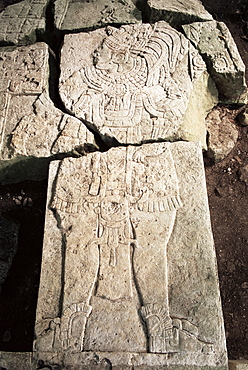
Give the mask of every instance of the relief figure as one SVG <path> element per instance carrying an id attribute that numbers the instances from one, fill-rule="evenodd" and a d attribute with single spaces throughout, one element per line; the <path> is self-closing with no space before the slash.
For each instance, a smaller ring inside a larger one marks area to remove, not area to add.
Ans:
<path id="1" fill-rule="evenodd" d="M 154 25 L 146 24 L 122 26 L 119 30 L 109 26 L 107 36 L 93 54 L 92 66 L 82 68 L 74 73 L 66 80 L 61 82 L 60 93 L 65 104 L 76 116 L 93 124 L 101 134 L 116 139 L 122 143 L 136 143 L 148 140 L 168 138 L 177 132 L 186 109 L 189 91 L 185 87 L 206 68 L 198 54 L 194 55 L 188 41 L 180 34 L 164 22 L 159 22 Z M 173 75 L 182 63 L 184 70 L 180 72 L 181 76 L 180 82 Z M 191 69 L 191 77 L 187 71 Z"/>

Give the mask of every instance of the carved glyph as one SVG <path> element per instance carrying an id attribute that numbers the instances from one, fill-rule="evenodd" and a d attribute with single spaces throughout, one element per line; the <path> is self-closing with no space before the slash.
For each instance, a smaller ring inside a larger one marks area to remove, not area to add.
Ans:
<path id="1" fill-rule="evenodd" d="M 0 146 L 2 159 L 9 159 L 18 156 L 28 156 L 45 157 L 57 153 L 69 152 L 78 147 L 81 151 L 85 143 L 93 143 L 93 136 L 86 128 L 83 123 L 73 117 L 63 113 L 55 107 L 49 97 L 48 90 L 48 47 L 43 43 L 37 43 L 34 45 L 20 47 L 11 51 L 0 51 L 1 78 L 0 79 L 0 105 L 1 109 L 0 118 Z"/>
<path id="2" fill-rule="evenodd" d="M 85 50 L 82 44 L 89 41 L 83 41 L 84 37 L 79 34 L 76 41 L 77 45 L 76 60 L 79 61 L 76 68 L 70 66 L 74 59 L 74 51 L 65 45 L 62 51 L 62 58 L 60 86 L 60 94 L 66 106 L 76 117 L 86 120 L 95 129 L 99 131 L 103 139 L 110 142 L 114 139 L 121 143 L 136 143 L 149 140 L 179 138 L 181 135 L 180 130 L 194 83 L 202 74 L 206 70 L 205 65 L 198 53 L 183 36 L 164 22 L 159 22 L 154 25 L 144 24 L 123 26 L 119 29 L 109 28 L 105 31 L 105 37 L 102 30 L 92 32 L 92 44 L 82 57 L 79 48 Z M 68 67 L 72 71 L 71 75 L 67 76 Z"/>
<path id="3" fill-rule="evenodd" d="M 0 14 L 0 42 L 5 45 L 9 45 L 18 44 L 22 45 L 34 43 L 36 40 L 36 31 L 45 31 L 45 11 L 48 1 L 46 0 L 24 0 L 17 3 L 7 6 Z"/>
<path id="4" fill-rule="evenodd" d="M 207 22 L 197 22 L 187 25 L 182 26 L 185 34 L 203 56 L 211 75 L 214 80 L 219 91 L 225 99 L 229 99 L 233 101 L 241 101 L 245 98 L 241 95 L 246 91 L 245 74 L 245 66 L 240 56 L 236 45 L 229 30 L 224 23 L 215 21 L 209 21 Z"/>

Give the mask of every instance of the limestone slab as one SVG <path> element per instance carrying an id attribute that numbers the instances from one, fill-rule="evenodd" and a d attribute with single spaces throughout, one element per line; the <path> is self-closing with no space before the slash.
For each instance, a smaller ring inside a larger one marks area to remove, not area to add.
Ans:
<path id="1" fill-rule="evenodd" d="M 99 0 L 82 1 L 78 0 L 55 0 L 55 24 L 57 29 L 70 31 L 77 30 L 86 30 L 98 28 L 110 24 L 125 24 L 141 22 L 142 18 L 141 13 L 135 6 L 131 0 L 119 0 L 115 1 L 109 0 L 105 1 Z"/>
<path id="2" fill-rule="evenodd" d="M 3 369 L 9 369 L 14 370 L 25 369 L 29 370 L 33 369 L 32 360 L 32 353 L 30 352 L 5 352 L 1 351 L 0 354 L 0 368 Z"/>
<path id="3" fill-rule="evenodd" d="M 244 102 L 246 98 L 244 94 L 247 89 L 245 79 L 245 66 L 240 56 L 236 45 L 226 25 L 222 22 L 212 21 L 206 22 L 198 22 L 183 26 L 183 29 L 187 37 L 199 51 L 207 64 L 208 70 L 216 85 L 223 99 L 235 102 Z"/>
<path id="4" fill-rule="evenodd" d="M 211 14 L 207 12 L 203 5 L 201 1 L 197 0 L 190 0 L 185 2 L 178 0 L 147 0 L 150 16 L 149 18 L 150 22 L 155 22 L 160 20 L 164 20 L 176 27 L 181 25 L 198 21 L 208 21 L 213 19 Z"/>
<path id="5" fill-rule="evenodd" d="M 92 153 L 77 159 L 68 158 L 50 165 L 49 185 L 40 287 L 36 318 L 36 337 L 34 348 L 37 357 L 49 364 L 59 361 L 69 366 L 84 366 L 103 365 L 106 358 L 113 367 L 120 368 L 163 366 L 178 369 L 182 366 L 211 369 L 227 369 L 227 362 L 223 322 L 220 300 L 215 254 L 211 229 L 200 143 L 160 143 L 114 148 L 104 153 Z"/>
<path id="6" fill-rule="evenodd" d="M 36 42 L 37 38 L 37 31 L 44 32 L 46 23 L 45 18 L 45 12 L 49 1 L 47 0 L 24 0 L 17 3 L 7 6 L 0 14 L 0 44 L 5 45 L 17 45 L 15 44 L 23 45 L 30 44 Z"/>
<path id="7" fill-rule="evenodd" d="M 83 123 L 73 117 L 62 112 L 56 108 L 49 97 L 48 90 L 48 80 L 49 76 L 48 59 L 48 46 L 43 43 L 37 43 L 33 45 L 20 47 L 13 50 L 6 50 L 0 51 L 1 64 L 0 79 L 0 103 L 1 107 L 0 120 L 0 158 L 6 160 L 19 156 L 49 157 L 51 154 L 67 152 L 81 146 L 83 147 L 86 142 L 93 143 L 93 137 L 91 133 L 87 131 Z"/>
<path id="8" fill-rule="evenodd" d="M 64 44 L 61 53 L 61 74 L 59 91 L 65 106 L 77 117 L 85 120 L 101 135 L 104 140 L 112 145 L 116 140 L 120 143 L 139 143 L 158 139 L 175 140 L 181 139 L 201 141 L 205 148 L 206 133 L 204 117 L 217 101 L 216 91 L 214 87 L 210 90 L 211 81 L 207 73 L 205 64 L 198 53 L 184 36 L 172 28 L 165 22 L 161 21 L 153 25 L 146 24 L 122 26 L 119 30 L 112 27 L 74 35 L 66 35 Z M 192 114 L 198 110 L 200 114 Z M 193 106 L 193 111 L 188 108 Z"/>

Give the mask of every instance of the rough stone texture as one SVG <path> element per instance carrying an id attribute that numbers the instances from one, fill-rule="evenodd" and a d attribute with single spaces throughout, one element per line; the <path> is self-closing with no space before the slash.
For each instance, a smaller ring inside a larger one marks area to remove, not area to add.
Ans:
<path id="1" fill-rule="evenodd" d="M 229 360 L 228 365 L 229 363 L 229 370 L 248 370 L 248 360 Z"/>
<path id="2" fill-rule="evenodd" d="M 0 13 L 0 45 L 12 45 L 17 44 L 22 45 L 34 43 L 37 39 L 36 35 L 37 31 L 45 31 L 45 13 L 48 0 L 25 0 L 8 6 Z"/>
<path id="3" fill-rule="evenodd" d="M 150 22 L 155 22 L 161 20 L 165 20 L 173 26 L 179 27 L 180 25 L 199 21 L 208 21 L 213 19 L 210 13 L 208 13 L 202 4 L 201 1 L 197 0 L 180 1 L 180 0 L 149 0 L 147 1 L 149 12 L 149 18 Z"/>
<path id="4" fill-rule="evenodd" d="M 14 352 L 16 353 L 10 352 L 0 352 L 0 367 L 1 369 L 12 370 L 18 370 L 22 369 L 29 370 L 33 369 L 32 362 L 32 353 L 30 352 Z"/>
<path id="5" fill-rule="evenodd" d="M 0 294 L 1 292 L 2 286 L 5 280 L 12 263 L 15 254 L 17 250 L 18 244 L 18 238 L 19 224 L 15 223 L 4 218 L 0 216 Z M 2 230 L 8 230 L 7 234 L 3 235 Z"/>
<path id="6" fill-rule="evenodd" d="M 43 43 L 36 43 L 35 45 L 29 46 L 24 46 L 11 51 L 0 51 L 1 64 L 0 81 L 0 104 L 1 108 L 0 119 L 0 158 L 5 160 L 20 156 L 48 157 L 52 154 L 65 152 L 69 152 L 78 146 L 93 142 L 93 137 L 91 133 L 87 131 L 83 123 L 75 118 L 65 114 L 55 107 L 48 95 L 48 46 Z"/>
<path id="7" fill-rule="evenodd" d="M 206 119 L 208 135 L 208 156 L 216 162 L 220 161 L 226 157 L 234 147 L 238 139 L 239 134 L 238 130 L 232 121 L 222 112 L 216 107 L 207 117 Z"/>
<path id="8" fill-rule="evenodd" d="M 193 369 L 226 369 L 227 364 L 223 323 L 218 285 L 216 262 L 209 216 L 201 149 L 200 144 L 179 142 L 174 144 L 164 143 L 145 144 L 141 146 L 114 148 L 104 153 L 93 153 L 78 159 L 67 158 L 60 162 L 51 164 L 50 171 L 41 278 L 36 319 L 36 340 L 34 346 L 38 358 L 49 364 L 59 363 L 72 367 L 78 365 L 92 368 L 111 364 L 115 369 L 129 368 L 146 369 L 151 367 L 177 369 L 181 367 Z"/>
<path id="9" fill-rule="evenodd" d="M 63 30 L 87 30 L 101 27 L 110 24 L 123 24 L 136 23 L 142 21 L 141 12 L 136 8 L 131 0 L 109 0 L 105 1 L 97 0 L 82 1 L 78 0 L 56 0 L 55 5 L 55 24 L 58 29 Z"/>
<path id="10" fill-rule="evenodd" d="M 240 112 L 237 117 L 239 122 L 242 126 L 248 126 L 248 109 L 247 107 L 243 110 L 245 111 Z"/>
<path id="11" fill-rule="evenodd" d="M 187 37 L 198 50 L 207 64 L 208 70 L 222 96 L 222 99 L 234 102 L 244 102 L 246 98 L 245 66 L 240 56 L 236 45 L 226 25 L 223 22 L 210 21 L 206 22 L 198 22 L 183 26 L 183 29 Z"/>
<path id="12" fill-rule="evenodd" d="M 94 129 L 99 131 L 103 139 L 108 143 L 112 144 L 116 140 L 120 143 L 138 143 L 153 140 L 165 139 L 170 140 L 180 139 L 200 141 L 205 148 L 206 133 L 204 118 L 217 101 L 215 89 L 209 90 L 209 77 L 206 73 L 205 64 L 198 53 L 184 36 L 176 31 L 165 22 L 161 21 L 153 25 L 146 24 L 122 26 L 120 29 L 110 28 L 74 35 L 67 35 L 62 51 L 60 87 L 60 94 L 65 105 L 76 117 L 87 120 Z M 193 115 L 198 109 L 202 116 L 199 122 L 199 114 Z M 190 101 L 194 111 L 188 111 Z"/>

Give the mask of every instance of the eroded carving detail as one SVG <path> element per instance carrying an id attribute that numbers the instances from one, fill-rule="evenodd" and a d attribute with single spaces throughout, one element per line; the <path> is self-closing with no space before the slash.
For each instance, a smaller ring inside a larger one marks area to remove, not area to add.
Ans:
<path id="1" fill-rule="evenodd" d="M 93 123 L 100 131 L 102 135 L 106 134 L 110 137 L 115 137 L 119 142 L 128 143 L 171 137 L 176 135 L 185 112 L 192 87 L 192 83 L 205 69 L 205 65 L 201 58 L 184 37 L 164 22 L 159 22 L 152 26 L 148 24 L 122 26 L 120 29 L 108 28 L 109 36 L 105 38 L 94 54 L 92 67 L 87 67 L 75 72 L 65 81 L 61 80 L 60 91 L 62 98 L 67 106 L 71 110 L 79 117 Z M 188 68 L 192 72 L 190 77 L 188 73 Z"/>

